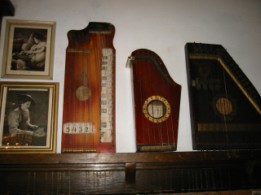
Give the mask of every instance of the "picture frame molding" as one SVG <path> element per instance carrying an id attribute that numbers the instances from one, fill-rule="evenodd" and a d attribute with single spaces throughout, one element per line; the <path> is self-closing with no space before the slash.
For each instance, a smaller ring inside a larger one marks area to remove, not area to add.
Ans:
<path id="1" fill-rule="evenodd" d="M 1 117 L 0 122 L 0 136 L 1 140 L 0 149 L 0 153 L 12 154 L 16 153 L 20 154 L 41 153 L 56 153 L 57 137 L 57 127 L 58 107 L 59 87 L 59 83 L 55 82 L 13 82 L 5 81 L 0 83 L 0 113 Z M 4 94 L 4 90 L 8 90 L 10 88 L 19 89 L 23 90 L 27 90 L 29 89 L 33 91 L 38 91 L 36 90 L 42 91 L 47 89 L 50 90 L 48 102 L 47 130 L 46 145 L 44 146 L 10 146 L 2 145 L 3 141 L 4 123 L 4 119 L 7 113 L 6 113 L 4 102 L 6 103 L 7 94 L 8 93 Z"/>
<path id="2" fill-rule="evenodd" d="M 33 79 L 46 79 L 51 80 L 53 77 L 53 70 L 54 54 L 55 36 L 56 26 L 56 22 L 52 21 L 29 20 L 10 19 L 6 19 L 6 26 L 4 38 L 4 45 L 1 78 L 10 78 Z M 14 44 L 13 39 L 14 41 L 14 32 L 15 28 L 26 28 L 34 30 L 41 29 L 39 30 L 47 29 L 47 37 L 46 39 L 47 45 L 46 49 L 44 67 L 45 65 L 44 71 L 32 70 L 11 70 L 12 52 Z"/>

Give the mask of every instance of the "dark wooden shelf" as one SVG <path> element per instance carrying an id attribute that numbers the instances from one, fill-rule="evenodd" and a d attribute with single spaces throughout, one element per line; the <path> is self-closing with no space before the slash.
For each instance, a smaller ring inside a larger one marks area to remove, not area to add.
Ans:
<path id="1" fill-rule="evenodd" d="M 0 194 L 10 192 L 14 193 L 45 194 L 108 194 L 139 193 L 149 193 L 190 192 L 261 188 L 261 150 L 252 150 L 250 151 L 207 151 L 184 152 L 162 153 L 128 153 L 106 154 L 85 153 L 69 154 L 5 154 L 0 154 L 0 181 L 1 185 Z"/>

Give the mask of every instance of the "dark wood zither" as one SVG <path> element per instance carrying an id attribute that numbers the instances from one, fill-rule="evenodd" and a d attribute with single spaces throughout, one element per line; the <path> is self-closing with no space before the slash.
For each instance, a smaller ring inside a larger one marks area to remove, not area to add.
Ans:
<path id="1" fill-rule="evenodd" d="M 224 48 L 220 45 L 193 43 L 187 43 L 186 48 L 188 83 L 190 106 L 193 140 L 193 149 L 254 149 L 261 148 L 261 97 L 251 82 Z"/>

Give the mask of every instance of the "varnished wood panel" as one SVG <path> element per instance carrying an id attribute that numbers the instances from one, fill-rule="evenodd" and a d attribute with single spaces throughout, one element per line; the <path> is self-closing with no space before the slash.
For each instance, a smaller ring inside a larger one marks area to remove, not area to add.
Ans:
<path id="1" fill-rule="evenodd" d="M 186 193 L 181 193 L 178 195 L 252 195 L 252 192 L 254 192 L 254 190 L 235 190 L 233 191 L 227 191 L 211 192 L 202 192 Z"/>
<path id="2" fill-rule="evenodd" d="M 68 37 L 69 42 L 66 51 L 66 58 L 64 88 L 63 125 L 62 140 L 62 152 L 115 152 L 115 77 L 115 49 L 113 46 L 113 40 L 115 29 L 113 25 L 109 23 L 90 22 L 87 27 L 81 30 L 69 30 Z"/>
<path id="3" fill-rule="evenodd" d="M 133 84 L 134 105 L 135 115 L 136 141 L 137 147 L 137 151 L 148 151 L 152 152 L 159 151 L 175 151 L 177 146 L 178 125 L 179 119 L 179 110 L 180 104 L 181 86 L 174 81 L 169 74 L 161 58 L 154 52 L 147 49 L 138 49 L 132 52 L 131 57 Z"/>
<path id="4" fill-rule="evenodd" d="M 199 43 L 187 43 L 185 47 L 186 51 L 188 87 L 190 108 L 191 119 L 192 139 L 193 149 L 197 150 L 230 149 L 261 149 L 261 97 L 255 87 L 222 45 L 207 44 Z"/>
<path id="5" fill-rule="evenodd" d="M 1 182 L 0 195 L 9 192 L 15 193 L 44 194 L 109 194 L 144 193 L 175 193 L 196 192 L 229 190 L 250 189 L 261 188 L 261 151 L 229 151 L 197 152 L 154 153 L 133 153 L 111 154 L 56 154 L 34 155 L 0 155 L 0 184 Z"/>

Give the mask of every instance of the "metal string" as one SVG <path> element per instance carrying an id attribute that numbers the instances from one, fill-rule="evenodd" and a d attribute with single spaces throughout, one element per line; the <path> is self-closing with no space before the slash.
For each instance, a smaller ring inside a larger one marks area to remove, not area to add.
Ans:
<path id="1" fill-rule="evenodd" d="M 223 77 L 223 81 L 224 85 L 226 98 L 229 99 L 228 97 L 228 93 L 226 79 L 226 75 L 224 69 L 222 68 Z M 226 140 L 228 144 L 229 141 L 228 135 L 227 130 L 228 132 L 227 125 L 227 119 L 225 114 L 223 114 L 224 124 L 225 124 L 226 136 Z M 224 102 L 223 101 L 222 106 L 224 106 L 224 109 L 222 110 L 226 110 L 227 109 L 226 104 L 226 102 Z"/>

